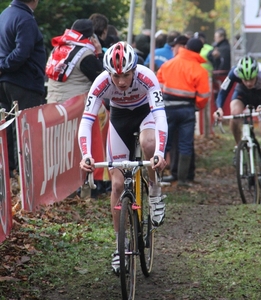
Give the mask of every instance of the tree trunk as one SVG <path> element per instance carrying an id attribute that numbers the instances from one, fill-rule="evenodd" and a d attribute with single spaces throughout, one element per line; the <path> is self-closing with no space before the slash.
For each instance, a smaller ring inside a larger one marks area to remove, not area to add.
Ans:
<path id="1" fill-rule="evenodd" d="M 215 27 L 215 23 L 213 22 L 207 22 L 203 21 L 196 17 L 193 17 L 189 22 L 186 31 L 191 31 L 196 32 L 201 31 L 205 33 L 207 40 L 208 44 L 212 44 L 213 40 Z M 201 9 L 202 12 L 209 12 L 215 9 L 215 0 L 196 0 L 198 1 L 192 0 L 187 0 L 194 3 L 197 7 Z"/>

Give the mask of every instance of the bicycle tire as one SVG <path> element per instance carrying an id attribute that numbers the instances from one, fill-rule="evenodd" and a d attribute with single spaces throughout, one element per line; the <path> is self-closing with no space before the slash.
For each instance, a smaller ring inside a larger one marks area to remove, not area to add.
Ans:
<path id="1" fill-rule="evenodd" d="M 259 190 L 258 188 L 259 193 L 257 194 L 257 198 L 256 202 L 257 204 L 261 204 L 261 152 L 260 145 L 257 139 L 254 136 L 253 142 L 254 140 L 255 148 L 254 156 L 255 162 L 255 171 L 257 175 L 258 183 L 258 184 Z"/>
<path id="2" fill-rule="evenodd" d="M 141 219 L 139 225 L 139 230 L 141 234 L 139 236 L 139 241 L 140 263 L 142 271 L 145 277 L 149 276 L 152 270 L 154 256 L 155 230 L 151 222 L 149 205 L 148 184 L 146 180 L 142 176 L 141 189 Z"/>
<path id="3" fill-rule="evenodd" d="M 138 218 L 137 211 L 132 209 L 132 202 L 128 197 L 124 197 L 121 203 L 121 208 L 119 229 L 118 242 L 118 248 L 120 260 L 120 276 L 122 296 L 122 300 L 134 300 L 135 296 L 136 280 L 137 240 L 138 239 L 137 230 L 137 226 Z"/>
<path id="4" fill-rule="evenodd" d="M 241 198 L 243 204 L 254 204 L 259 202 L 260 194 L 260 188 L 259 183 L 258 176 L 257 172 L 251 174 L 250 160 L 248 142 L 246 141 L 241 141 L 238 146 L 236 154 L 236 168 L 237 180 L 239 191 Z M 253 148 L 254 165 L 256 168 L 256 163 L 258 155 L 258 151 L 256 145 L 254 145 Z"/>

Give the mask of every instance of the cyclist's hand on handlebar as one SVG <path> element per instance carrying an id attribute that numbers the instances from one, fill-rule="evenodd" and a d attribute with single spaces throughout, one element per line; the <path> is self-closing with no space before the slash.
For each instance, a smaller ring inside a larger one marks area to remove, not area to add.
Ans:
<path id="1" fill-rule="evenodd" d="M 81 160 L 80 164 L 80 168 L 85 171 L 89 173 L 92 173 L 93 172 L 95 168 L 94 167 L 94 162 L 95 162 L 93 158 L 85 158 Z"/>
<path id="2" fill-rule="evenodd" d="M 222 108 L 218 108 L 214 113 L 213 116 L 215 120 L 222 120 L 223 116 L 223 109 Z"/>
<path id="3" fill-rule="evenodd" d="M 165 160 L 162 156 L 158 155 L 156 156 L 158 157 L 154 156 L 154 157 L 150 159 L 152 165 L 152 169 L 155 170 L 159 171 L 159 172 L 163 170 L 166 166 L 166 164 L 167 164 Z M 154 159 L 155 157 L 156 159 L 156 160 Z"/>

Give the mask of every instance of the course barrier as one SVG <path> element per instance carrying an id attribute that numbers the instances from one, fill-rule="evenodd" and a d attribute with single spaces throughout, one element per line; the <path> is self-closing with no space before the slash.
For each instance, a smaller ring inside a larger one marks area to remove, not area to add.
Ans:
<path id="1" fill-rule="evenodd" d="M 0 242 L 2 242 L 10 232 L 12 227 L 12 216 L 11 197 L 7 148 L 6 129 L 14 121 L 16 122 L 19 165 L 20 185 L 21 190 L 20 195 L 21 199 L 22 209 L 29 211 L 36 211 L 42 205 L 49 205 L 64 199 L 77 190 L 82 185 L 86 175 L 81 170 L 79 166 L 81 155 L 78 143 L 78 130 L 85 104 L 86 95 L 80 95 L 66 101 L 62 104 L 47 104 L 16 112 L 14 118 L 7 123 L 3 119 L 0 124 L 0 216 L 1 220 L 0 229 Z M 105 138 L 109 120 L 107 111 L 102 106 L 93 127 L 93 136 L 92 151 L 94 159 L 97 161 L 105 159 Z M 94 177 L 97 180 L 109 179 L 103 177 L 109 174 L 95 172 Z"/>

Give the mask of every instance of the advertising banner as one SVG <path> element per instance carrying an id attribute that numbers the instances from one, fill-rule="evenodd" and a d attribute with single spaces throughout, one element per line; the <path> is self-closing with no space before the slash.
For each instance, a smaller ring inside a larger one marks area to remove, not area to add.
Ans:
<path id="1" fill-rule="evenodd" d="M 245 0 L 244 19 L 244 28 L 246 32 L 261 32 L 261 1 L 259 0 Z"/>
<path id="2" fill-rule="evenodd" d="M 84 108 L 84 101 L 87 95 L 81 95 L 65 101 L 63 104 L 48 104 L 21 111 L 17 119 L 17 125 L 19 152 L 19 163 L 21 186 L 22 205 L 24 210 L 35 211 L 41 205 L 47 205 L 64 199 L 77 190 L 83 183 L 86 176 L 79 168 L 79 164 L 81 160 L 81 155 L 78 143 L 78 130 Z M 105 135 L 107 134 L 108 122 L 108 112 L 101 107 L 98 117 L 95 122 L 93 128 L 93 134 L 92 151 L 95 161 L 105 161 Z M 98 168 L 93 175 L 96 180 L 106 180 L 104 171 L 100 172 Z"/>
<path id="3" fill-rule="evenodd" d="M 9 170 L 8 155 L 7 146 L 6 129 L 2 129 L 0 132 L 0 242 L 2 242 L 10 232 L 12 227 L 12 216 L 11 195 L 9 175 Z M 5 122 L 3 119 L 0 123 L 1 127 Z"/>
<path id="4" fill-rule="evenodd" d="M 62 104 L 48 104 L 21 111 L 17 119 L 19 154 L 19 161 L 21 188 L 22 205 L 24 210 L 34 211 L 41 205 L 46 204 L 50 204 L 64 199 L 76 190 L 83 183 L 83 175 L 79 168 L 79 164 L 81 157 L 78 142 L 78 130 L 84 107 L 84 94 L 68 100 Z"/>

